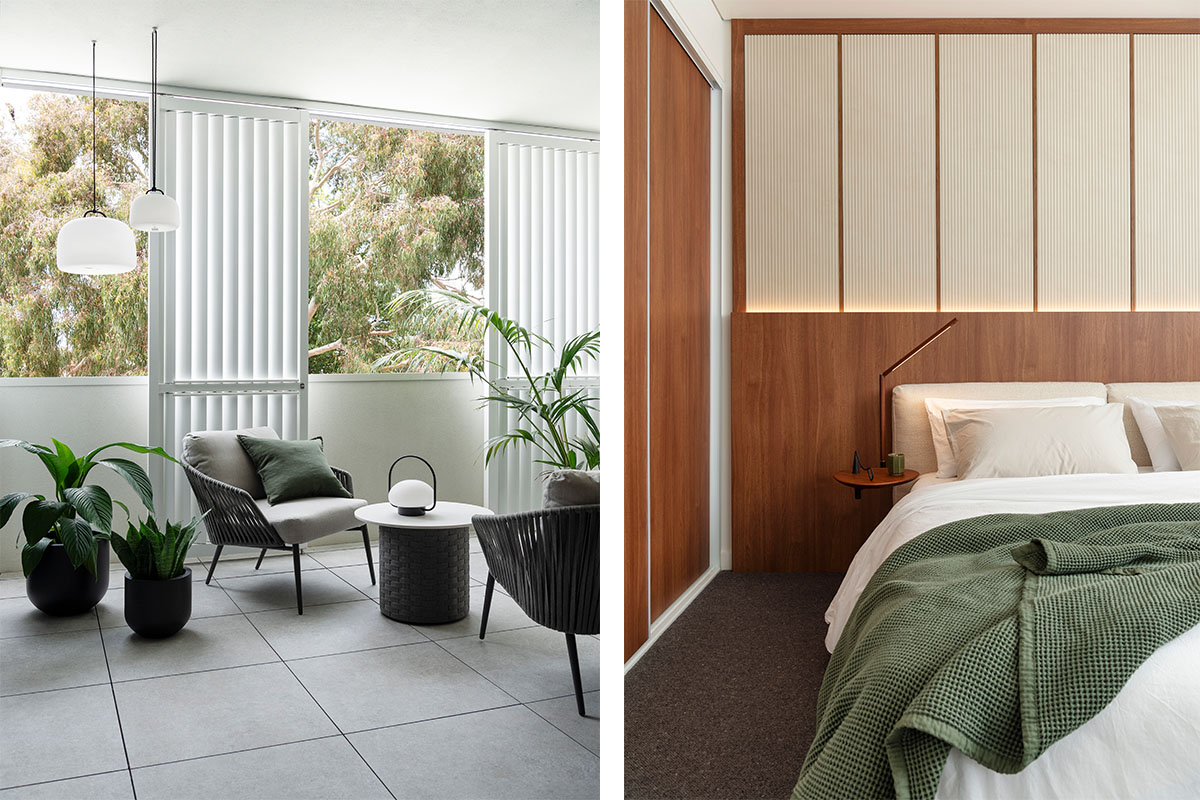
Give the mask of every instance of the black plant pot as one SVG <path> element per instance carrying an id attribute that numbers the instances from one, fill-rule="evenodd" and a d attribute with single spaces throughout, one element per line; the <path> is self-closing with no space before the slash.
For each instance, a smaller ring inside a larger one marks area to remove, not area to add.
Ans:
<path id="1" fill-rule="evenodd" d="M 126 571 L 125 580 L 124 617 L 130 628 L 141 636 L 149 638 L 163 638 L 171 636 L 183 628 L 190 619 L 192 607 L 192 574 L 190 568 L 185 568 L 182 575 L 166 580 L 133 579 Z"/>
<path id="2" fill-rule="evenodd" d="M 97 575 L 93 576 L 85 567 L 76 568 L 70 562 L 62 544 L 54 543 L 47 547 L 39 564 L 26 580 L 27 596 L 34 606 L 45 613 L 56 616 L 71 616 L 87 612 L 97 605 L 107 592 L 109 585 L 109 541 L 98 540 Z"/>

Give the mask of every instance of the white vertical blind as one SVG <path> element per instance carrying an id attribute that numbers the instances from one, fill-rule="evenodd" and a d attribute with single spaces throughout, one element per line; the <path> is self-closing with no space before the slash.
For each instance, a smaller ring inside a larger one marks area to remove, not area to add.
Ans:
<path id="1" fill-rule="evenodd" d="M 495 131 L 487 135 L 487 305 L 559 346 L 582 333 L 599 328 L 599 144 L 591 141 L 526 135 Z M 496 458 L 487 469 L 486 502 L 497 514 L 527 510 L 540 506 L 544 466 L 536 464 L 529 448 L 520 448 Z M 490 336 L 486 348 L 492 378 L 502 379 L 510 390 L 525 397 L 529 386 L 496 336 Z M 486 428 L 489 437 L 514 429 L 519 421 L 517 415 L 490 403 Z M 570 388 L 586 388 L 591 396 L 599 398 L 599 366 L 589 358 L 579 376 L 569 383 Z M 552 367 L 552 353 L 536 347 L 529 365 L 534 376 Z M 584 430 L 568 430 L 569 436 L 583 435 Z"/>
<path id="2" fill-rule="evenodd" d="M 151 372 L 152 439 L 178 458 L 186 432 L 268 425 L 285 439 L 306 435 L 304 384 L 307 378 L 306 317 L 303 313 L 307 289 L 307 114 L 294 110 L 172 99 L 163 101 L 161 144 L 165 151 L 165 191 L 179 200 L 182 224 L 178 232 L 165 238 L 160 269 L 152 269 Z M 185 519 L 194 512 L 192 496 L 182 470 L 159 467 L 154 477 L 161 510 L 174 519 Z"/>

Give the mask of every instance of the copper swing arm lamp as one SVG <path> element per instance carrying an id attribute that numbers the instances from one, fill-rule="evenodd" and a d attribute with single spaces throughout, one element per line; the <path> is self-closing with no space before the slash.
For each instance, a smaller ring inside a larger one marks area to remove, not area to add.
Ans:
<path id="1" fill-rule="evenodd" d="M 881 467 L 886 466 L 886 458 L 887 454 L 886 437 L 887 408 L 885 396 L 885 383 L 887 376 L 904 364 L 941 336 L 959 321 L 956 316 L 879 375 L 879 406 L 880 412 L 879 457 Z"/>

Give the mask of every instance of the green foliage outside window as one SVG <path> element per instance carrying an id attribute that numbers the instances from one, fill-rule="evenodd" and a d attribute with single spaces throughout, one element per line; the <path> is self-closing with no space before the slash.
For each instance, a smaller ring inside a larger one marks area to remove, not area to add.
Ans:
<path id="1" fill-rule="evenodd" d="M 396 316 L 391 303 L 405 291 L 427 288 L 449 290 L 479 299 L 483 282 L 483 141 L 481 137 L 313 119 L 310 129 L 309 364 L 312 373 L 369 372 L 381 356 L 402 344 L 481 352 L 480 332 L 467 334 L 433 316 Z M 0 376 L 146 375 L 147 366 L 147 235 L 137 231 L 138 269 L 122 275 L 93 277 L 64 274 L 55 267 L 55 241 L 60 226 L 91 208 L 91 97 L 0 90 Z M 127 220 L 130 202 L 148 186 L 147 106 L 142 102 L 99 99 L 97 105 L 97 173 L 100 210 L 112 218 Z M 410 371 L 427 366 L 391 363 L 388 370 Z"/>

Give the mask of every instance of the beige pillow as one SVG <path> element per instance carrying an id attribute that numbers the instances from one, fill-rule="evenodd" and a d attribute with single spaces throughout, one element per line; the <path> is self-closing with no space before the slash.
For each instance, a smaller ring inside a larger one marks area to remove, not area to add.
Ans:
<path id="1" fill-rule="evenodd" d="M 1160 406 L 1154 409 L 1162 425 L 1173 451 L 1183 470 L 1200 470 L 1200 406 L 1192 405 Z"/>
<path id="2" fill-rule="evenodd" d="M 1025 477 L 1085 473 L 1137 473 L 1137 467 L 1131 456 L 1123 421 L 1124 405 L 1115 403 L 1096 406 L 947 410 L 944 415 L 961 478 Z"/>
<path id="3" fill-rule="evenodd" d="M 954 399 L 931 397 L 926 398 L 924 402 L 930 425 L 938 465 L 937 478 L 953 478 L 960 473 L 949 438 L 944 415 L 947 411 L 998 408 L 1018 408 L 1072 406 L 1098 406 L 1104 404 L 1104 400 L 1097 397 L 1080 396 L 1074 397 L 1031 399 Z"/>

